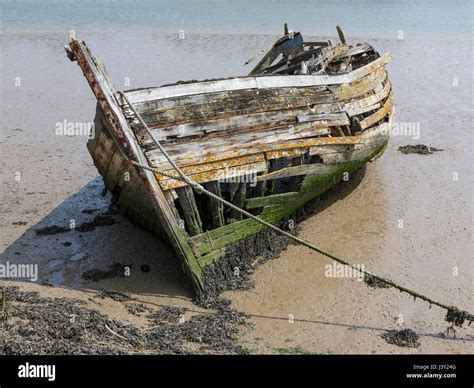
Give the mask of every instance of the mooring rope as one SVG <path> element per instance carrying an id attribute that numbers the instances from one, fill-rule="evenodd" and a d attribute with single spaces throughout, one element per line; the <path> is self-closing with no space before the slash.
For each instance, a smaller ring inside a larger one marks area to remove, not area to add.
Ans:
<path id="1" fill-rule="evenodd" d="M 127 104 L 138 119 L 152 140 L 179 175 L 180 176 L 173 175 L 155 168 L 131 160 L 125 155 L 126 159 L 136 166 L 140 168 L 172 179 L 181 181 L 187 184 L 200 194 L 204 194 L 218 201 L 232 209 L 240 213 L 304 246 L 354 270 L 380 282 L 413 296 L 415 301 L 418 298 L 427 302 L 431 305 L 435 305 L 448 311 L 448 314 L 454 314 L 456 319 L 460 313 L 463 318 L 461 324 L 466 318 L 469 322 L 474 321 L 474 315 L 464 311 L 460 311 L 454 306 L 449 306 L 403 286 L 399 285 L 393 281 L 379 275 L 375 275 L 355 264 L 349 262 L 319 248 L 309 242 L 298 237 L 254 215 L 213 193 L 205 189 L 203 186 L 189 178 L 176 164 L 158 140 L 154 136 L 147 125 L 122 91 L 118 91 Z"/>

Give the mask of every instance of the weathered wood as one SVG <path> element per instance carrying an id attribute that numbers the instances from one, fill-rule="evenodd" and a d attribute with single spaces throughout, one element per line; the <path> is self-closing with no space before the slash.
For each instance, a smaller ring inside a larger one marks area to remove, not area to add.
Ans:
<path id="1" fill-rule="evenodd" d="M 231 169 L 224 168 L 195 174 L 186 174 L 196 182 L 201 183 L 209 182 L 217 180 L 223 181 L 224 180 L 229 180 L 233 178 L 265 171 L 267 167 L 265 162 L 261 162 L 257 163 L 253 163 L 245 165 L 232 167 Z M 167 178 L 159 181 L 160 185 L 163 190 L 167 190 L 185 186 L 186 184 L 181 181 Z"/>
<path id="2" fill-rule="evenodd" d="M 391 53 L 387 53 L 378 59 L 370 63 L 349 73 L 340 75 L 324 75 L 280 76 L 245 77 L 210 81 L 206 81 L 153 88 L 141 89 L 127 92 L 126 95 L 132 104 L 148 101 L 175 97 L 193 94 L 212 93 L 233 90 L 239 90 L 261 88 L 300 87 L 350 83 L 385 65 L 391 61 L 392 57 Z"/>
<path id="3" fill-rule="evenodd" d="M 306 106 L 302 108 L 285 110 L 244 115 L 238 115 L 231 117 L 213 120 L 196 122 L 163 128 L 152 129 L 152 133 L 156 139 L 166 139 L 169 137 L 180 138 L 207 134 L 211 134 L 214 132 L 225 131 L 226 134 L 234 131 L 247 132 L 272 129 L 295 124 L 295 117 L 302 118 L 299 122 L 319 121 L 324 127 L 347 125 L 345 121 L 348 118 L 337 114 L 327 114 L 322 118 L 315 117 L 311 120 L 304 120 L 304 117 L 311 112 Z M 144 141 L 141 145 L 147 145 L 152 141 Z"/>
<path id="4" fill-rule="evenodd" d="M 324 125 L 327 126 L 337 126 L 348 125 L 349 121 L 348 117 L 346 113 L 322 113 L 318 114 L 309 114 L 301 116 L 297 116 L 297 121 L 301 123 L 310 122 L 321 121 L 325 123 L 331 123 L 331 125 Z"/>
<path id="5" fill-rule="evenodd" d="M 235 167 L 240 166 L 256 163 L 265 162 L 265 158 L 263 154 L 255 154 L 246 156 L 221 160 L 213 162 L 206 162 L 205 160 L 201 160 L 200 163 L 195 164 L 191 165 L 186 165 L 179 161 L 177 164 L 185 174 L 189 174 L 189 175 L 211 171 L 225 169 L 231 169 Z M 177 174 L 174 168 L 170 168 L 166 169 L 166 165 L 162 164 L 153 166 L 160 169 L 164 172 L 173 175 Z M 156 174 L 156 178 L 160 180 L 173 179 L 171 178 L 166 178 L 160 174 Z"/>
<path id="6" fill-rule="evenodd" d="M 343 33 L 341 28 L 339 27 L 341 26 L 336 26 L 336 27 L 338 34 L 340 40 L 342 44 L 346 44 L 346 40 Z"/>
<path id="7" fill-rule="evenodd" d="M 184 186 L 176 189 L 176 194 L 177 192 L 179 202 L 183 210 L 184 215 L 185 219 L 186 225 L 191 236 L 193 236 L 202 233 L 202 223 L 197 205 L 195 199 L 193 190 L 188 186 Z"/>
<path id="8" fill-rule="evenodd" d="M 289 181 L 287 190 L 290 192 L 294 192 L 298 191 L 298 187 L 302 180 L 301 176 L 292 176 Z M 295 167 L 303 165 L 303 161 L 302 157 L 295 157 L 297 158 L 292 158 L 291 161 L 292 167 Z"/>
<path id="9" fill-rule="evenodd" d="M 275 130 L 273 135 L 265 137 L 262 134 L 254 133 L 248 136 L 230 135 L 224 139 L 214 139 L 197 143 L 188 142 L 186 147 L 180 146 L 165 146 L 165 148 L 178 164 L 178 165 L 189 166 L 202 163 L 211 162 L 256 154 L 264 152 L 306 147 L 315 145 L 330 144 L 347 144 L 356 143 L 361 140 L 358 136 L 346 137 L 323 137 L 311 138 L 315 131 L 310 129 L 303 131 L 296 130 L 290 131 L 291 127 L 280 130 Z M 151 165 L 160 169 L 170 169 L 170 165 L 158 150 L 151 150 L 146 153 Z M 306 123 L 303 125 L 311 125 L 314 123 Z M 268 141 L 264 141 L 266 137 Z"/>
<path id="10" fill-rule="evenodd" d="M 365 118 L 365 119 L 360 122 L 360 127 L 362 130 L 367 128 L 373 125 L 383 119 L 386 115 L 391 114 L 393 106 L 393 97 L 392 93 L 390 93 L 382 108 L 370 116 Z"/>
<path id="11" fill-rule="evenodd" d="M 177 199 L 177 194 L 175 190 L 169 190 L 164 192 L 164 195 L 172 211 L 174 216 L 178 222 L 182 219 L 181 218 L 177 209 L 176 210 L 175 201 L 176 197 Z"/>
<path id="12" fill-rule="evenodd" d="M 233 183 L 229 183 L 229 190 L 231 194 L 231 202 L 239 208 L 243 208 L 245 200 L 246 192 L 246 182 L 239 183 L 241 182 L 237 183 L 231 182 Z M 236 221 L 242 220 L 242 213 L 234 209 L 230 209 L 228 223 L 232 223 Z"/>
<path id="13" fill-rule="evenodd" d="M 135 106 L 149 125 L 157 128 L 194 122 L 223 118 L 231 116 L 274 111 L 301 107 L 318 104 L 327 104 L 335 101 L 344 102 L 344 100 L 364 95 L 385 80 L 386 74 L 383 67 L 356 81 L 346 84 L 323 87 L 293 88 L 282 88 L 255 90 L 245 90 L 233 92 L 224 92 L 212 94 L 202 94 L 185 96 L 169 99 L 141 103 Z M 132 114 L 130 121 L 135 122 Z"/>
<path id="14" fill-rule="evenodd" d="M 68 43 L 70 49 L 82 70 L 101 108 L 105 120 L 111 128 L 111 135 L 116 143 L 121 146 L 124 153 L 128 159 L 146 165 L 147 161 L 142 151 L 138 145 L 120 106 L 118 105 L 115 90 L 109 82 L 107 75 L 103 74 L 97 66 L 97 62 L 86 45 L 76 40 L 72 40 Z M 125 199 L 124 191 L 120 192 L 125 207 L 128 202 L 133 203 L 140 202 L 152 207 L 154 216 L 159 222 L 161 229 L 165 231 L 168 240 L 175 250 L 194 288 L 198 292 L 202 289 L 201 268 L 194 255 L 183 232 L 175 221 L 171 210 L 157 181 L 151 172 L 134 168 L 132 176 L 137 178 L 136 189 L 139 193 L 138 201 L 135 195 L 129 195 L 129 201 Z M 130 210 L 135 212 L 137 221 L 141 219 L 140 213 L 135 210 L 132 204 Z M 124 190 L 132 194 L 132 184 L 126 184 Z"/>
<path id="15" fill-rule="evenodd" d="M 219 201 L 210 197 L 209 201 L 210 209 L 212 217 L 212 224 L 213 228 L 217 228 L 221 227 L 225 225 L 224 212 L 224 205 Z M 212 193 L 222 198 L 221 190 L 220 189 L 220 185 L 218 181 L 213 181 L 204 184 L 204 187 Z"/>
<path id="16" fill-rule="evenodd" d="M 266 206 L 270 205 L 283 204 L 287 203 L 299 195 L 298 192 L 290 192 L 286 193 L 278 194 L 268 196 L 264 196 L 252 198 L 245 200 L 245 208 L 252 209 Z"/>
<path id="17" fill-rule="evenodd" d="M 391 86 L 384 67 L 391 59 L 389 52 L 380 58 L 370 45 L 348 46 L 342 33 L 338 27 L 342 45 L 304 45 L 300 34 L 294 41 L 284 37 L 275 44 L 276 49 L 261 62 L 259 77 L 242 77 L 171 85 L 127 92 L 132 103 L 172 158 L 191 179 L 204 184 L 212 192 L 221 197 L 219 182 L 229 178 L 224 195 L 238 207 L 245 207 L 264 220 L 273 223 L 285 219 L 310 200 L 338 182 L 345 172 L 352 172 L 384 150 L 393 116 Z M 196 290 L 203 290 L 201 269 L 221 256 L 236 242 L 261 230 L 263 226 L 252 219 L 243 219 L 241 212 L 226 208 L 218 201 L 194 194 L 191 188 L 180 181 L 132 167 L 131 182 L 122 179 L 122 173 L 130 167 L 119 151 L 124 149 L 127 157 L 142 164 L 153 166 L 172 174 L 177 174 L 124 100 L 113 88 L 103 65 L 92 56 L 84 44 L 74 41 L 71 47 L 85 73 L 102 109 L 108 129 L 89 143 L 90 150 L 108 189 L 119 195 L 119 203 L 127 215 L 170 240 Z M 247 199 L 247 184 L 241 180 L 248 174 L 257 174 L 257 188 L 252 188 Z M 208 210 L 204 234 L 200 212 Z M 180 227 L 180 213 L 190 234 Z M 275 182 L 278 192 L 285 190 L 283 194 L 274 194 Z M 350 131 L 350 126 L 356 127 L 357 135 Z M 197 203 L 203 204 L 204 209 L 198 209 Z M 316 163 L 304 164 L 309 160 Z"/>

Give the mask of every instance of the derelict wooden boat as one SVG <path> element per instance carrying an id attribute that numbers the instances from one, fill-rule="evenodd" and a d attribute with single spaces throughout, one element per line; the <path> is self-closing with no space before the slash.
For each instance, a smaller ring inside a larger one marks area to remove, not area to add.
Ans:
<path id="1" fill-rule="evenodd" d="M 77 60 L 98 101 L 95 122 L 95 136 L 86 144 L 108 191 L 113 194 L 124 213 L 171 244 L 197 292 L 206 292 L 220 286 L 207 284 L 212 279 L 232 279 L 234 271 L 232 252 L 242 240 L 262 232 L 262 225 L 215 200 L 195 192 L 186 183 L 133 166 L 127 159 L 173 174 L 173 168 L 150 137 L 130 107 L 130 103 L 183 172 L 210 191 L 269 222 L 276 224 L 288 218 L 307 203 L 384 151 L 393 118 L 393 97 L 385 66 L 391 59 L 390 53 L 381 56 L 368 44 L 349 45 L 338 27 L 341 43 L 321 42 L 304 42 L 300 33 L 288 32 L 285 25 L 285 35 L 274 44 L 248 76 L 201 81 L 192 81 L 127 91 L 122 95 L 113 86 L 101 62 L 94 57 L 85 43 L 71 38 L 66 50 L 71 60 Z"/>

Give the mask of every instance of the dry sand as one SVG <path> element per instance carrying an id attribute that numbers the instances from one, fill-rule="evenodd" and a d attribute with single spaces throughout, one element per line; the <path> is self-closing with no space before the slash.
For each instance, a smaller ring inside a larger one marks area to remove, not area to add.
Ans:
<path id="1" fill-rule="evenodd" d="M 150 234 L 136 227 L 120 215 L 114 215 L 115 224 L 82 233 L 75 231 L 46 236 L 37 236 L 34 229 L 54 225 L 67 227 L 72 218 L 78 225 L 107 210 L 111 198 L 99 196 L 103 186 L 86 150 L 84 137 L 61 137 L 54 134 L 55 124 L 64 120 L 85 122 L 93 120 L 95 101 L 78 67 L 67 60 L 62 49 L 66 36 L 56 33 L 2 33 L 1 139 L 0 262 L 37 263 L 40 269 L 40 282 L 54 284 L 54 288 L 24 283 L 23 288 L 39 290 L 42 295 L 71 297 L 88 300 L 92 292 L 109 289 L 130 293 L 138 301 L 158 306 L 181 306 L 194 309 L 191 291 L 171 249 Z M 394 136 L 385 155 L 320 202 L 320 212 L 303 223 L 300 236 L 327 250 L 447 303 L 453 303 L 466 310 L 473 311 L 472 218 L 472 137 L 465 135 L 472 125 L 472 112 L 467 103 L 472 93 L 472 56 L 467 43 L 456 38 L 425 36 L 421 39 L 383 40 L 372 42 L 380 51 L 392 50 L 396 59 L 388 68 L 395 91 L 398 121 L 420 123 L 421 139 Z M 354 279 L 324 277 L 326 258 L 297 246 L 290 246 L 279 258 L 265 263 L 252 276 L 256 288 L 245 292 L 227 292 L 233 307 L 248 313 L 250 325 L 243 326 L 239 342 L 254 353 L 474 353 L 473 328 L 458 329 L 456 338 L 443 338 L 438 335 L 448 327 L 442 310 L 411 299 L 395 290 L 373 290 Z M 273 38 L 267 36 L 191 35 L 183 42 L 157 34 L 139 35 L 85 34 L 89 45 L 102 57 L 118 87 L 129 88 L 172 82 L 178 79 L 200 79 L 246 73 L 240 65 Z M 386 343 L 380 336 L 383 330 L 397 328 L 399 314 L 403 315 L 403 328 L 411 328 L 421 336 L 419 349 L 400 348 Z M 130 277 L 88 282 L 81 277 L 84 270 L 106 269 L 114 263 L 132 264 Z M 106 299 L 100 302 L 100 311 L 114 318 L 141 326 L 144 321 L 127 312 L 121 303 Z M 423 143 L 445 150 L 432 155 L 404 155 L 397 150 L 400 145 Z M 126 44 L 130 55 L 123 57 L 121 46 Z M 139 269 L 144 263 L 151 267 L 148 273 Z M 131 82 L 129 86 L 120 85 L 128 76 Z M 17 172 L 21 173 L 21 181 L 14 180 Z M 453 86 L 453 76 L 459 80 L 458 86 Z M 458 267 L 458 276 L 453 276 L 453 267 Z M 400 218 L 404 224 L 403 229 L 397 228 Z M 182 60 L 192 54 L 194 61 Z M 215 46 L 222 48 L 216 57 Z M 21 86 L 14 86 L 18 76 Z"/>

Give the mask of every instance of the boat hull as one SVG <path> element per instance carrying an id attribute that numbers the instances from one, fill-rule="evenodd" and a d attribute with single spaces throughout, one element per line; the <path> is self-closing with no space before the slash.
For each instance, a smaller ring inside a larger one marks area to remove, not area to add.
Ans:
<path id="1" fill-rule="evenodd" d="M 369 161 L 381 155 L 386 148 L 394 115 L 392 90 L 385 66 L 391 59 L 390 53 L 381 56 L 369 45 L 347 46 L 316 43 L 298 44 L 300 52 L 272 65 L 278 55 L 285 52 L 289 37 L 285 37 L 257 66 L 248 77 L 188 82 L 123 92 L 116 92 L 103 65 L 94 57 L 85 43 L 72 39 L 67 49 L 70 59 L 77 61 L 98 101 L 95 122 L 95 132 L 87 147 L 106 186 L 126 216 L 164 240 L 172 246 L 198 296 L 205 300 L 229 287 L 235 287 L 256 257 L 275 251 L 275 244 L 267 240 L 271 234 L 261 223 L 237 210 L 242 209 L 265 221 L 291 231 L 304 208 L 316 198 L 342 180 L 346 180 Z M 206 190 L 234 205 L 230 208 L 214 198 L 195 191 L 183 181 L 167 176 L 176 174 L 169 158 L 192 180 L 204 186 Z M 307 64 L 315 74 L 299 75 L 301 64 Z"/>
<path id="2" fill-rule="evenodd" d="M 382 155 L 388 145 L 388 133 L 392 118 L 364 134 L 363 141 L 352 144 L 321 146 L 320 154 L 327 163 L 300 165 L 301 172 L 304 176 L 297 191 L 252 198 L 245 201 L 245 209 L 250 211 L 260 208 L 260 218 L 270 223 L 288 226 L 288 221 L 307 205 L 343 180 L 349 180 L 351 175 L 370 161 Z M 185 271 L 193 281 L 194 286 L 201 298 L 207 298 L 226 289 L 226 282 L 233 278 L 232 283 L 238 282 L 240 275 L 236 271 L 236 264 L 242 265 L 242 257 L 235 261 L 234 251 L 239 249 L 239 243 L 247 238 L 260 235 L 263 225 L 251 219 L 244 219 L 206 232 L 195 236 L 190 236 L 178 222 L 175 226 L 181 247 L 186 252 L 188 261 L 181 260 Z M 143 178 L 136 169 L 132 167 L 119 151 L 113 133 L 109 128 L 102 109 L 98 105 L 95 120 L 95 136 L 88 143 L 88 148 L 97 169 L 103 178 L 105 186 L 113 195 L 123 213 L 136 224 L 148 230 L 169 244 L 173 245 L 153 205 L 153 196 L 143 183 Z M 245 262 L 251 263 L 265 251 L 255 251 L 246 255 Z M 277 176 L 285 177 L 285 172 L 280 169 L 270 178 Z M 267 245 L 268 251 L 273 251 L 274 247 Z M 286 230 L 292 231 L 293 226 Z"/>

